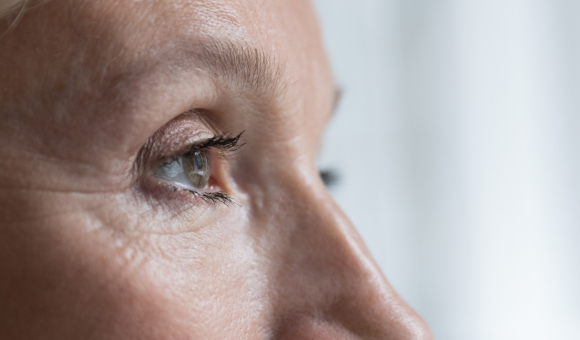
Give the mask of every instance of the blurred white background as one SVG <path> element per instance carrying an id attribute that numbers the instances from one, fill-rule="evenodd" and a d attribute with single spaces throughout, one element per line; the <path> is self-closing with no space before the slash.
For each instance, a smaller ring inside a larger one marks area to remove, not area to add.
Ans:
<path id="1" fill-rule="evenodd" d="M 343 100 L 326 136 L 320 166 L 337 168 L 343 177 L 333 195 L 354 222 L 392 284 L 429 323 L 437 339 L 482 339 L 489 340 L 538 339 L 579 340 L 580 332 L 580 0 L 315 0 L 335 76 L 344 90 Z"/>

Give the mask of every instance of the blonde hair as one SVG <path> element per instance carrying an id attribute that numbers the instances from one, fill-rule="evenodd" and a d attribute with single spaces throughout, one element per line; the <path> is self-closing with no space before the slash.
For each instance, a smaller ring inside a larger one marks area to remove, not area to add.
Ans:
<path id="1" fill-rule="evenodd" d="M 1 17 L 15 9 L 25 2 L 25 0 L 0 0 L 0 17 Z"/>

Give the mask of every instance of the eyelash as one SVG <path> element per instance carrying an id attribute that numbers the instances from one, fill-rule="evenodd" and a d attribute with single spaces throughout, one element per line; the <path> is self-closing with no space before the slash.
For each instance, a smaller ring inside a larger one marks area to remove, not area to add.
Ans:
<path id="1" fill-rule="evenodd" d="M 239 145 L 239 140 L 245 131 L 243 131 L 235 136 L 229 133 L 225 133 L 197 143 L 192 144 L 187 152 L 177 155 L 170 159 L 170 161 L 180 157 L 189 157 L 197 151 L 206 150 L 213 148 L 217 149 L 220 157 L 225 157 L 229 156 L 234 152 L 240 149 L 245 143 Z M 174 191 L 185 191 L 202 200 L 206 203 L 212 204 L 221 203 L 227 206 L 238 204 L 228 195 L 222 192 L 201 192 L 191 189 L 179 187 L 170 183 L 166 184 Z"/>
<path id="2" fill-rule="evenodd" d="M 230 133 L 224 133 L 191 145 L 188 151 L 173 157 L 168 161 L 174 160 L 179 157 L 185 157 L 190 156 L 197 151 L 206 150 L 212 148 L 219 150 L 219 156 L 224 157 L 230 156 L 234 152 L 240 149 L 245 143 L 239 145 L 239 140 L 245 131 L 243 131 L 235 136 Z M 170 183 L 165 183 L 174 191 L 185 191 L 202 200 L 206 203 L 213 204 L 220 203 L 227 206 L 234 205 L 238 205 L 229 195 L 222 192 L 201 192 L 190 189 L 179 187 Z M 319 174 L 325 186 L 330 189 L 336 185 L 340 180 L 340 175 L 333 169 L 319 170 Z"/>
<path id="3" fill-rule="evenodd" d="M 198 151 L 210 148 L 211 147 L 218 149 L 222 154 L 220 155 L 224 156 L 228 153 L 236 152 L 240 148 L 246 144 L 238 144 L 241 137 L 245 131 L 243 131 L 235 136 L 229 133 L 225 133 L 221 135 L 212 137 L 212 138 L 196 143 L 191 146 L 189 151 L 179 156 L 186 156 Z"/>
<path id="4" fill-rule="evenodd" d="M 174 191 L 181 190 L 189 193 L 193 195 L 193 196 L 202 200 L 206 203 L 212 204 L 221 203 L 227 206 L 234 205 L 238 205 L 230 196 L 221 192 L 216 192 L 202 193 L 191 189 L 179 188 L 176 186 L 169 184 Z"/>

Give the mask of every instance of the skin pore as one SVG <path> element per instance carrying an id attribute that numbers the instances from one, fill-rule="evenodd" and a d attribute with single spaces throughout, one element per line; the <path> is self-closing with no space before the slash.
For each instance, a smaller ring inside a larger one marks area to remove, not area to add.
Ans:
<path id="1" fill-rule="evenodd" d="M 173 0 L 169 1 L 105 0 L 48 0 L 29 3 L 27 11 L 0 40 L 0 326 L 1 339 L 432 339 L 427 326 L 389 285 L 350 222 L 333 201 L 320 178 L 316 163 L 321 137 L 332 112 L 336 91 L 311 4 L 305 0 Z M 236 136 L 243 132 L 235 151 L 206 147 L 212 170 L 207 187 L 187 189 L 153 175 L 154 170 L 216 136 Z M 199 198 L 201 194 L 223 193 L 231 200 L 231 205 Z M 0 32 L 5 32 L 17 14 L 0 19 Z"/>

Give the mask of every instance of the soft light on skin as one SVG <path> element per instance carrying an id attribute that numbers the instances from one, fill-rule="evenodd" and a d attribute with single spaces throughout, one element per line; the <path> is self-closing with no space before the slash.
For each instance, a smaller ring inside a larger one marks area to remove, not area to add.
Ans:
<path id="1" fill-rule="evenodd" d="M 18 24 L 0 40 L 0 209 L 0 339 L 432 339 L 428 329 L 419 316 L 392 290 L 353 227 L 333 201 L 319 177 L 315 162 L 321 138 L 335 101 L 335 86 L 323 48 L 315 16 L 308 0 L 230 1 L 86 1 L 54 0 L 33 2 Z M 243 132 L 243 146 L 231 157 L 212 159 L 212 188 L 228 193 L 238 205 L 208 204 L 184 191 L 171 191 L 148 171 L 163 159 L 178 154 L 194 142 L 218 132 Z M 151 158 L 138 158 L 144 145 L 151 145 Z M 11 17 L 2 19 L 2 30 L 9 26 Z"/>

